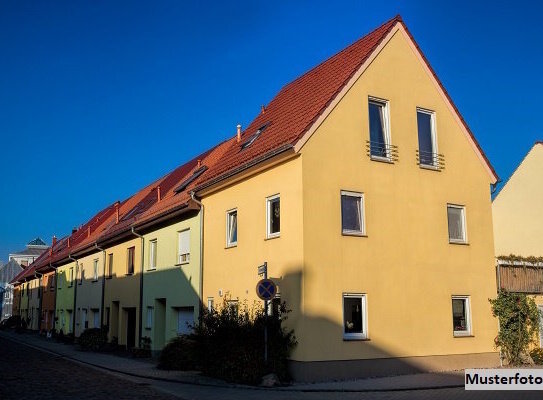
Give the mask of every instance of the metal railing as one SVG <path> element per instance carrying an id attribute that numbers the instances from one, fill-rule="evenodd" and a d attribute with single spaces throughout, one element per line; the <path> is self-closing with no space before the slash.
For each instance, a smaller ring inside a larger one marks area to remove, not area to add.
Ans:
<path id="1" fill-rule="evenodd" d="M 426 167 L 435 169 L 440 171 L 445 169 L 445 159 L 443 154 L 425 151 L 416 150 L 416 156 L 417 164 L 422 167 Z"/>
<path id="2" fill-rule="evenodd" d="M 366 140 L 366 154 L 371 158 L 384 159 L 390 162 L 398 161 L 398 148 L 396 145 Z"/>

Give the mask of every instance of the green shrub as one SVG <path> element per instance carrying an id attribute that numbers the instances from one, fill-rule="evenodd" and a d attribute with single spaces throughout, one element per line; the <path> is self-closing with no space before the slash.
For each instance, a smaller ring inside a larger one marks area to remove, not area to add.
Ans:
<path id="1" fill-rule="evenodd" d="M 500 348 L 508 364 L 516 366 L 525 363 L 530 345 L 534 340 L 539 330 L 539 312 L 533 299 L 524 294 L 518 293 L 513 293 L 501 290 L 496 299 L 489 299 L 492 307 L 492 312 L 494 316 L 499 318 L 499 333 L 495 340 L 495 345 Z"/>
<path id="2" fill-rule="evenodd" d="M 197 369 L 197 355 L 196 342 L 192 336 L 180 336 L 179 337 L 173 338 L 163 349 L 160 354 L 158 368 L 168 370 L 192 370 Z"/>
<path id="3" fill-rule="evenodd" d="M 102 350 L 105 345 L 107 341 L 107 334 L 102 329 L 98 328 L 90 328 L 92 329 L 87 329 L 80 335 L 79 339 L 79 343 L 82 349 L 85 350 L 98 351 Z"/>
<path id="4" fill-rule="evenodd" d="M 534 348 L 530 353 L 530 355 L 535 364 L 542 365 L 543 365 L 543 348 Z"/>
<path id="5" fill-rule="evenodd" d="M 220 310 L 209 312 L 204 312 L 199 323 L 195 328 L 194 338 L 197 346 L 198 365 L 204 374 L 231 382 L 250 384 L 259 384 L 263 376 L 270 373 L 275 373 L 282 382 L 290 380 L 288 369 L 288 360 L 291 352 L 297 343 L 293 331 L 288 331 L 282 327 L 289 311 L 284 303 L 280 304 L 275 315 L 266 317 L 261 304 L 254 303 L 250 310 L 245 302 L 240 310 L 230 308 L 225 300 Z M 268 362 L 264 363 L 264 327 L 267 323 L 268 337 Z"/>

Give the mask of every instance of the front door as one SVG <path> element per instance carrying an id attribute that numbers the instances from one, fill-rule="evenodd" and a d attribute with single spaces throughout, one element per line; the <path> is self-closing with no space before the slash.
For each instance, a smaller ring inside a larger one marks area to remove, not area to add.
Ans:
<path id="1" fill-rule="evenodd" d="M 133 348 L 135 347 L 136 327 L 136 308 L 128 308 L 126 309 L 127 315 L 127 338 L 126 336 L 127 341 L 126 341 L 128 349 Z"/>

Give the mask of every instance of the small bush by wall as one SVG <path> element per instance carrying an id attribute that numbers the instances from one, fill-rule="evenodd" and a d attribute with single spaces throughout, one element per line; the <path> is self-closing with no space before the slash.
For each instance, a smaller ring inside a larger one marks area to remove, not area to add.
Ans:
<path id="1" fill-rule="evenodd" d="M 92 329 L 87 329 L 80 335 L 79 340 L 80 345 L 83 350 L 98 351 L 103 349 L 107 341 L 107 336 L 106 332 L 99 328 L 90 328 Z"/>
<path id="2" fill-rule="evenodd" d="M 160 354 L 158 368 L 168 370 L 192 370 L 197 369 L 198 363 L 198 357 L 197 353 L 196 342 L 192 336 L 180 336 L 171 340 L 164 348 Z"/>

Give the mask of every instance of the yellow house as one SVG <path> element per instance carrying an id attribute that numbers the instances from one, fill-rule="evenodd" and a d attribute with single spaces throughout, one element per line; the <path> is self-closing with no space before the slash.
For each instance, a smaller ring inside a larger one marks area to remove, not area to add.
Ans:
<path id="1" fill-rule="evenodd" d="M 495 248 L 495 254 L 498 262 L 497 271 L 498 286 L 511 291 L 527 293 L 533 296 L 541 312 L 543 313 L 543 265 L 541 261 L 543 256 L 543 207 L 543 187 L 542 183 L 543 160 L 543 142 L 536 142 L 494 199 L 492 205 Z M 542 315 L 542 328 L 538 344 L 543 348 L 543 314 Z M 511 255 L 519 256 L 517 261 L 515 257 L 507 257 Z"/>
<path id="2" fill-rule="evenodd" d="M 500 363 L 493 341 L 497 333 L 497 321 L 492 317 L 488 298 L 496 295 L 490 188 L 498 178 L 469 129 L 401 19 L 396 17 L 284 87 L 247 128 L 231 139 L 221 161 L 196 185 L 195 195 L 202 200 L 204 217 L 203 301 L 213 304 L 256 300 L 257 267 L 267 261 L 269 276 L 278 284 L 280 297 L 292 311 L 287 322 L 299 341 L 290 363 L 296 380 L 341 378 L 466 367 L 492 366 Z"/>

